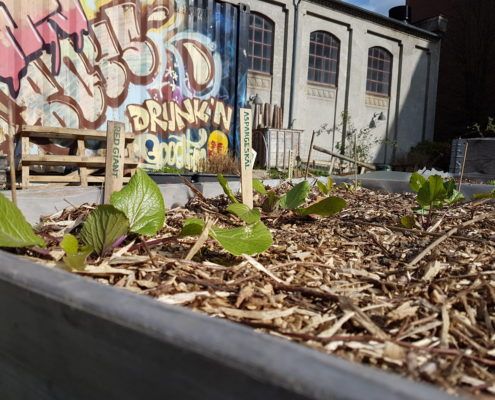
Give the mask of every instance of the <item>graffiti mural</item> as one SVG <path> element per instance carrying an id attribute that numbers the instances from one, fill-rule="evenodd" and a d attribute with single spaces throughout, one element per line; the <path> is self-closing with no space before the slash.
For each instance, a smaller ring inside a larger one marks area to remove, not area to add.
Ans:
<path id="1" fill-rule="evenodd" d="M 137 133 L 135 147 L 144 167 L 151 169 L 161 169 L 167 166 L 194 170 L 200 161 L 213 152 L 225 154 L 236 149 L 237 108 L 245 102 L 246 82 L 245 61 L 238 61 L 247 20 L 235 5 L 206 0 L 60 0 L 0 0 L 0 53 L 4 57 L 0 66 L 0 127 L 6 130 L 8 125 L 19 124 L 106 130 L 108 120 L 124 121 L 127 130 Z M 69 151 L 71 143 L 54 141 L 51 145 Z M 48 151 L 46 144 L 42 143 L 31 151 L 39 152 Z"/>

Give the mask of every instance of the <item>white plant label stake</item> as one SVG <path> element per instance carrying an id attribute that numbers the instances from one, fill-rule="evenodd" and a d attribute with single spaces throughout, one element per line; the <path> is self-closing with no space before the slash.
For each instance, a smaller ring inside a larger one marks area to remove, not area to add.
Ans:
<path id="1" fill-rule="evenodd" d="M 110 204 L 110 198 L 113 192 L 121 190 L 123 185 L 123 179 L 125 151 L 125 131 L 124 124 L 120 122 L 109 121 L 107 125 L 106 158 L 105 180 L 104 203 L 106 204 Z"/>
<path id="2" fill-rule="evenodd" d="M 240 108 L 240 139 L 241 161 L 240 165 L 241 175 L 241 185 L 242 203 L 252 209 L 253 207 L 252 168 L 252 113 L 250 108 Z"/>
<path id="3" fill-rule="evenodd" d="M 288 179 L 290 182 L 293 178 L 294 162 L 295 162 L 294 157 L 294 152 L 291 148 L 289 151 L 288 170 Z"/>

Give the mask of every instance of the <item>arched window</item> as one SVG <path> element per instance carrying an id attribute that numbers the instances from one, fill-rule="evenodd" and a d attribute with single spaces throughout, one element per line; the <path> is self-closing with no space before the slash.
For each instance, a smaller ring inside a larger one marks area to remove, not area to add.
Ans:
<path id="1" fill-rule="evenodd" d="M 384 48 L 378 47 L 373 47 L 369 49 L 368 59 L 367 78 L 366 89 L 368 93 L 389 96 L 390 94 L 390 89 L 392 66 L 392 54 Z"/>
<path id="2" fill-rule="evenodd" d="M 339 56 L 340 42 L 336 37 L 326 32 L 318 31 L 311 33 L 310 38 L 309 63 L 308 72 L 308 81 L 337 86 Z"/>
<path id="3" fill-rule="evenodd" d="M 248 47 L 249 55 L 249 70 L 271 74 L 272 72 L 273 45 L 274 35 L 274 23 L 269 19 L 258 14 L 250 14 L 249 39 Z"/>

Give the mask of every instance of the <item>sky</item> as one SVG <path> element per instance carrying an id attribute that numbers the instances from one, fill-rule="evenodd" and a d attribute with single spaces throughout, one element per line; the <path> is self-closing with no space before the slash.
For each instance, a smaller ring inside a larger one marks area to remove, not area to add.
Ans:
<path id="1" fill-rule="evenodd" d="M 399 5 L 405 5 L 405 0 L 343 0 L 356 5 L 362 7 L 375 12 L 381 13 L 388 16 L 388 10 L 393 7 Z"/>

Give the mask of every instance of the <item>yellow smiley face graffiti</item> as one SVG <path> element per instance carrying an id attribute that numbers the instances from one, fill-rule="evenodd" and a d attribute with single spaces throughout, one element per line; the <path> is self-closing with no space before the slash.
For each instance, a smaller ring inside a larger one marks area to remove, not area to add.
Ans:
<path id="1" fill-rule="evenodd" d="M 228 151 L 228 139 L 227 135 L 223 132 L 219 130 L 214 130 L 210 135 L 208 141 L 208 155 L 226 155 Z"/>

